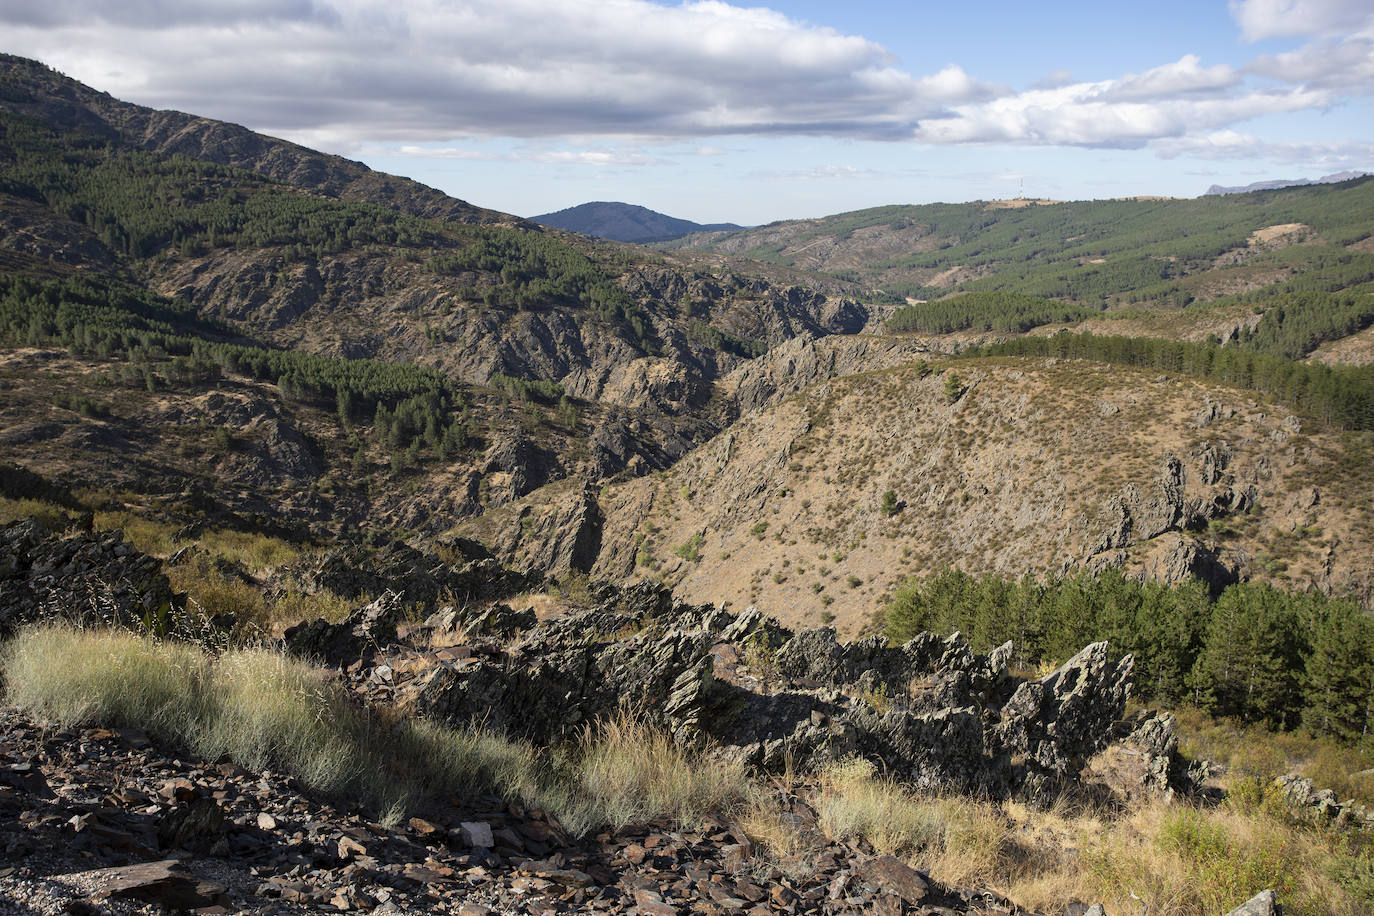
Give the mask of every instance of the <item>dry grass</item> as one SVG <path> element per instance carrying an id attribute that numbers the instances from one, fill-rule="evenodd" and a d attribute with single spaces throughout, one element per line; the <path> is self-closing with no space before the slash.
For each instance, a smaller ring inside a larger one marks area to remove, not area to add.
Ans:
<path id="1" fill-rule="evenodd" d="M 1173 711 L 1177 719 L 1181 750 L 1190 757 L 1210 760 L 1220 764 L 1235 778 L 1257 778 L 1266 782 L 1280 775 L 1295 773 L 1311 779 L 1317 786 L 1332 789 L 1343 799 L 1352 798 L 1366 805 L 1374 806 L 1374 748 L 1341 745 L 1330 739 L 1319 739 L 1300 731 L 1274 732 L 1261 725 L 1243 726 L 1233 721 L 1216 719 L 1193 707 L 1182 706 Z"/>
<path id="2" fill-rule="evenodd" d="M 15 499 L 0 496 L 0 526 L 23 520 L 32 519 L 45 531 L 55 534 L 66 529 L 72 521 L 71 513 L 61 507 L 51 503 L 32 499 Z"/>
<path id="3" fill-rule="evenodd" d="M 367 593 L 351 599 L 342 597 L 326 590 L 310 593 L 291 590 L 276 598 L 271 606 L 269 629 L 281 625 L 292 625 L 303 620 L 309 621 L 322 618 L 331 623 L 338 623 L 358 608 L 373 601 L 375 597 Z"/>
<path id="4" fill-rule="evenodd" d="M 715 761 L 683 747 L 670 736 L 623 711 L 617 717 L 586 728 L 569 768 L 573 794 L 580 802 L 574 827 L 587 829 L 604 823 L 616 827 L 664 816 L 686 826 L 697 824 L 709 815 L 739 808 L 750 795 L 750 786 L 743 764 Z"/>
<path id="5" fill-rule="evenodd" d="M 164 558 L 178 546 L 173 537 L 176 527 L 168 523 L 156 521 L 139 516 L 127 510 L 101 510 L 94 512 L 94 527 L 103 530 L 123 530 L 126 541 L 143 553 Z"/>
<path id="6" fill-rule="evenodd" d="M 233 650 L 215 658 L 190 645 L 155 641 L 128 633 L 41 627 L 24 631 L 4 648 L 0 660 L 8 701 L 40 717 L 70 725 L 94 724 L 141 728 L 156 740 L 211 759 L 226 757 L 249 769 L 276 768 L 327 794 L 359 800 L 392 821 L 428 797 L 491 791 L 552 813 L 573 832 L 667 816 L 688 826 L 712 813 L 741 805 L 749 788 L 742 766 L 711 762 L 627 715 L 586 731 L 580 741 L 559 755 L 542 755 L 528 745 L 474 729 L 457 729 L 425 720 L 395 720 L 394 714 L 356 707 L 343 685 L 326 670 L 262 649 Z"/>
<path id="7" fill-rule="evenodd" d="M 235 578 L 231 579 L 218 569 L 207 555 L 199 554 L 188 561 L 163 568 L 174 591 L 187 594 L 204 615 L 232 614 L 237 618 L 239 629 L 244 630 L 265 624 L 268 619 L 267 604 L 260 590 L 251 584 Z"/>
<path id="8" fill-rule="evenodd" d="M 1288 818 L 1274 790 L 1254 780 L 1222 807 L 1203 809 L 1159 799 L 1122 813 L 1064 799 L 1047 808 L 1011 802 L 997 804 L 963 797 L 915 792 L 877 777 L 870 764 L 850 759 L 824 772 L 813 800 L 821 829 L 829 839 L 868 843 L 875 851 L 899 856 L 946 885 L 991 888 L 1033 911 L 1056 912 L 1073 900 L 1103 901 L 1108 912 L 1157 916 L 1210 916 L 1227 912 L 1262 889 L 1276 888 L 1287 912 L 1301 916 L 1328 913 L 1349 916 L 1374 910 L 1374 853 L 1359 841 L 1305 827 Z M 752 837 L 781 859 L 805 850 L 805 838 L 789 825 L 776 797 L 762 796 L 741 821 Z"/>
<path id="9" fill-rule="evenodd" d="M 1010 818 L 999 807 L 958 796 L 914 792 L 876 775 L 872 763 L 853 758 L 833 766 L 822 774 L 817 810 L 820 828 L 832 839 L 865 840 L 878 852 L 900 856 L 929 871 L 934 879 L 956 887 L 990 883 L 992 875 L 1011 883 L 1033 870 L 1039 858 L 1017 840 Z"/>

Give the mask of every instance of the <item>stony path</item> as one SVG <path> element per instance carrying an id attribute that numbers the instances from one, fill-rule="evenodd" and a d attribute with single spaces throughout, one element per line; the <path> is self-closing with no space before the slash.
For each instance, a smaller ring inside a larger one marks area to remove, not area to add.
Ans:
<path id="1" fill-rule="evenodd" d="M 574 841 L 538 812 L 521 810 L 492 797 L 457 799 L 397 826 L 384 826 L 366 812 L 332 805 L 311 795 L 285 776 L 165 754 L 137 731 L 47 728 L 9 707 L 0 712 L 0 914 L 117 913 L 163 912 L 163 906 L 203 913 L 309 913 L 332 912 L 496 914 L 615 913 L 672 916 L 727 914 L 964 913 L 1016 914 L 1020 911 L 995 895 L 943 890 L 897 860 L 822 842 L 805 855 L 778 862 L 764 856 L 737 827 L 719 822 L 684 833 L 661 821 Z M 798 818 L 809 813 L 796 803 Z"/>

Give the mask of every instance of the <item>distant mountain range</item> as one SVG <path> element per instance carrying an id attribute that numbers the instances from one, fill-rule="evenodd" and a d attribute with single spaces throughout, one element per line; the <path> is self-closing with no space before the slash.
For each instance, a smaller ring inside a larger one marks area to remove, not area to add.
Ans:
<path id="1" fill-rule="evenodd" d="M 556 212 L 531 217 L 531 221 L 544 225 L 606 239 L 635 243 L 645 243 L 671 240 L 696 232 L 741 229 L 739 225 L 728 223 L 710 224 L 706 225 L 672 217 L 641 206 L 618 202 L 590 202 Z"/>
<path id="2" fill-rule="evenodd" d="M 1223 186 L 1214 184 L 1205 192 L 1204 196 L 1233 194 L 1317 184 L 1331 184 L 1366 177 L 1371 173 L 1356 171 L 1344 171 L 1313 179 L 1273 180 L 1257 182 L 1244 186 Z"/>

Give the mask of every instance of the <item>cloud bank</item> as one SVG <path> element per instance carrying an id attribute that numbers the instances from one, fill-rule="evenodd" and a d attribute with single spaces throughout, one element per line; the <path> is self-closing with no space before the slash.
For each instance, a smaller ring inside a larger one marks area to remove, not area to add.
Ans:
<path id="1" fill-rule="evenodd" d="M 1020 93 L 979 79 L 954 63 L 923 75 L 905 72 L 875 40 L 793 20 L 773 10 L 702 0 L 672 6 L 641 0 L 186 0 L 46 0 L 0 0 L 0 30 L 8 50 L 37 57 L 80 79 L 144 104 L 197 111 L 340 151 L 370 144 L 410 145 L 410 155 L 437 155 L 418 146 L 481 137 L 546 138 L 688 139 L 730 135 L 821 136 L 943 144 L 982 143 L 1213 151 L 1235 147 L 1214 139 L 1246 121 L 1266 115 L 1326 109 L 1354 96 L 1374 94 L 1374 12 L 1368 0 L 1231 0 L 1230 11 L 1243 40 L 1304 39 L 1296 50 L 1257 56 L 1245 66 L 1209 65 L 1192 53 L 1139 73 L 1087 83 L 1060 71 Z M 530 159 L 606 165 L 653 164 L 637 147 L 630 153 L 602 150 L 538 154 Z M 438 156 L 481 158 L 454 146 Z"/>

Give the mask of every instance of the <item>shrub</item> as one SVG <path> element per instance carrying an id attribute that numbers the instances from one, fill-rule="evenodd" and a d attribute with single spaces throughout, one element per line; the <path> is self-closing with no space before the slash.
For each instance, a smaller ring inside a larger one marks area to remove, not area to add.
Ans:
<path id="1" fill-rule="evenodd" d="M 945 377 L 943 388 L 944 397 L 948 403 L 953 403 L 958 400 L 964 390 L 964 383 L 958 374 L 953 372 L 948 372 Z"/>
<path id="2" fill-rule="evenodd" d="M 693 563 L 701 559 L 700 549 L 704 541 L 704 535 L 698 532 L 682 544 L 675 549 L 676 556 Z"/>

